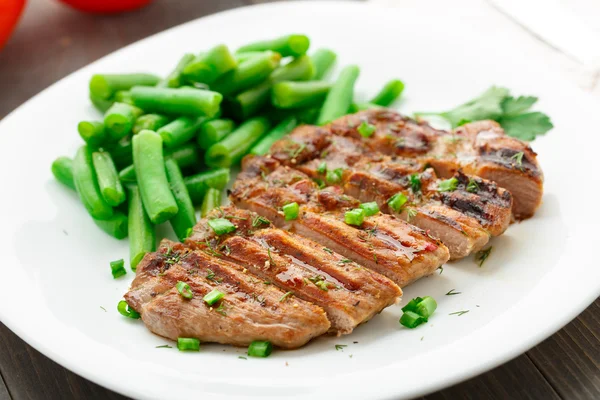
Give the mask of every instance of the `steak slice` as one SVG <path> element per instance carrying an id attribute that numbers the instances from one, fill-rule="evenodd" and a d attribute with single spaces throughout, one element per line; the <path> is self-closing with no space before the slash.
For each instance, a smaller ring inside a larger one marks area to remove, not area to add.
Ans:
<path id="1" fill-rule="evenodd" d="M 300 299 L 280 302 L 285 293 L 273 285 L 266 284 L 255 276 L 240 271 L 237 265 L 202 251 L 194 251 L 182 244 L 164 240 L 157 252 L 147 254 L 138 267 L 137 275 L 125 298 L 129 305 L 140 313 L 148 329 L 161 336 L 174 340 L 180 337 L 194 337 L 202 341 L 245 346 L 256 340 L 267 340 L 281 348 L 297 348 L 329 330 L 330 324 L 322 308 Z M 212 307 L 203 302 L 203 296 L 215 289 L 225 293 L 225 297 Z M 180 281 L 187 283 L 193 294 L 193 299 L 185 299 L 174 286 Z"/>
<path id="2" fill-rule="evenodd" d="M 233 203 L 262 215 L 271 220 L 276 226 L 284 228 L 310 239 L 360 264 L 384 275 L 396 282 L 401 287 L 423 276 L 430 274 L 449 259 L 448 249 L 437 240 L 431 237 L 423 230 L 391 216 L 384 218 L 380 216 L 367 217 L 361 227 L 348 225 L 344 221 L 344 212 L 359 205 L 359 201 L 341 193 L 339 188 L 330 188 L 318 190 L 315 183 L 304 174 L 288 167 L 278 167 L 269 174 L 251 179 L 249 175 L 242 181 L 236 182 L 230 196 Z M 297 202 L 300 206 L 299 216 L 296 220 L 286 221 L 280 208 L 292 202 Z"/>
<path id="3" fill-rule="evenodd" d="M 263 281 L 272 283 L 290 294 L 286 301 L 293 301 L 292 296 L 312 302 L 324 308 L 331 323 L 331 330 L 339 334 L 348 334 L 358 325 L 368 320 L 388 306 L 397 302 L 402 293 L 399 287 L 387 278 L 364 268 L 320 245 L 309 240 L 281 230 L 272 228 L 268 222 L 251 212 L 233 207 L 226 207 L 219 211 L 215 211 L 197 224 L 191 236 L 185 242 L 189 247 L 217 252 L 225 259 L 236 263 L 240 271 L 247 271 Z M 217 236 L 208 225 L 210 219 L 219 217 L 229 219 L 236 227 L 236 231 L 226 235 Z M 253 225 L 255 229 L 251 231 L 245 228 Z M 257 221 L 251 224 L 247 221 Z"/>
<path id="4" fill-rule="evenodd" d="M 464 125 L 451 132 L 436 130 L 424 122 L 418 122 L 389 109 L 371 109 L 343 117 L 331 123 L 328 128 L 336 135 L 352 137 L 361 141 L 372 150 L 385 154 L 420 159 L 430 164 L 441 178 L 449 178 L 459 171 L 493 181 L 510 192 L 514 198 L 512 209 L 515 218 L 522 219 L 531 217 L 540 204 L 543 191 L 543 173 L 536 159 L 537 155 L 528 144 L 517 139 L 507 136 L 499 125 L 492 121 L 480 121 Z M 363 122 L 373 125 L 377 128 L 371 137 L 364 139 L 357 130 Z"/>
<path id="5" fill-rule="evenodd" d="M 330 183 L 342 185 L 345 193 L 365 202 L 376 201 L 383 212 L 394 214 L 416 226 L 427 230 L 448 247 L 452 259 L 460 259 L 481 248 L 487 243 L 490 237 L 502 234 L 510 224 L 512 200 L 509 192 L 490 182 L 477 177 L 469 177 L 458 171 L 453 177 L 458 183 L 454 191 L 438 192 L 439 180 L 432 169 L 420 160 L 384 156 L 371 152 L 358 140 L 348 137 L 333 137 L 329 143 L 324 142 L 321 128 L 313 128 L 316 139 L 311 140 L 310 129 L 306 127 L 294 132 L 285 140 L 301 143 L 304 148 L 314 148 L 320 150 L 319 157 L 308 161 L 309 155 L 300 156 L 305 162 L 301 164 L 292 163 L 288 153 L 278 151 L 269 159 L 246 159 L 244 165 L 250 170 L 255 170 L 259 164 L 270 164 L 262 168 L 268 172 L 276 167 L 273 158 L 306 174 L 322 185 Z M 388 199 L 399 193 L 405 195 L 408 201 L 401 210 L 395 211 L 388 206 Z M 340 182 L 330 182 L 328 178 L 331 171 L 342 171 Z M 286 146 L 280 143 L 273 148 Z M 314 151 L 309 156 L 313 156 L 318 152 Z"/>

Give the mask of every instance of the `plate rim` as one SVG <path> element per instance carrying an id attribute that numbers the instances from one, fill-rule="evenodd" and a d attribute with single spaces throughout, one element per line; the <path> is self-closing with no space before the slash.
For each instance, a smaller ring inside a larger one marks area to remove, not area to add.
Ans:
<path id="1" fill-rule="evenodd" d="M 400 396 L 416 396 L 428 394 L 483 373 L 516 357 L 547 338 L 553 334 L 591 304 L 600 295 L 600 285 L 596 284 L 597 293 L 590 292 L 580 296 L 576 307 L 567 307 L 563 304 L 564 311 L 559 318 L 552 319 L 550 324 L 546 323 L 546 328 L 541 335 L 528 332 L 527 338 L 502 351 L 497 349 L 487 353 L 485 366 L 472 364 L 447 375 L 445 379 L 440 379 L 425 386 L 404 392 Z M 266 3 L 250 5 L 222 11 L 201 17 L 175 26 L 132 43 L 80 68 L 47 87 L 13 110 L 0 121 L 0 131 L 7 120 L 12 119 L 21 110 L 41 96 L 74 76 L 82 74 L 107 58 L 117 55 L 167 32 L 178 29 L 186 25 L 213 18 L 219 18 L 226 14 L 245 13 L 248 9 L 265 8 L 285 8 L 306 5 L 321 7 L 338 7 L 342 5 L 346 7 L 387 9 L 380 6 L 367 3 L 351 3 L 333 0 L 315 2 L 313 1 L 300 0 L 278 3 Z M 119 381 L 113 381 L 109 379 L 112 374 L 98 374 L 94 368 L 85 368 L 71 358 L 62 355 L 54 347 L 46 345 L 42 338 L 24 328 L 16 319 L 11 318 L 10 312 L 5 312 L 0 306 L 0 319 L 10 330 L 35 349 L 67 369 L 93 382 L 111 390 L 133 397 L 140 396 L 141 392 L 131 388 Z M 381 385 L 378 390 L 373 390 L 368 393 L 379 398 L 397 398 L 396 387 L 388 384 L 384 389 Z M 505 311 L 501 315 L 509 312 L 534 295 L 541 286 L 542 282 L 550 278 L 550 270 L 526 296 Z M 462 339 L 442 347 L 442 349 L 462 343 L 472 335 L 471 333 Z M 376 369 L 390 371 L 397 368 L 397 364 Z M 573 89 L 595 101 L 591 96 L 573 85 Z M 150 395 L 145 392 L 144 396 Z"/>

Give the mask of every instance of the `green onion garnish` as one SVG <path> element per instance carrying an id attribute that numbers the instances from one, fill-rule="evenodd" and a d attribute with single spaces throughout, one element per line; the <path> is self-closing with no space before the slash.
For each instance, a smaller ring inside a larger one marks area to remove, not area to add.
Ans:
<path id="1" fill-rule="evenodd" d="M 131 308 L 129 306 L 127 302 L 123 300 L 121 300 L 118 304 L 117 308 L 120 314 L 126 317 L 134 319 L 138 319 L 140 318 L 140 314 Z"/>
<path id="2" fill-rule="evenodd" d="M 224 218 L 213 219 L 208 221 L 208 224 L 213 230 L 217 235 L 221 235 L 226 234 L 232 232 L 236 230 L 236 226 L 228 220 Z"/>
<path id="3" fill-rule="evenodd" d="M 176 287 L 180 295 L 187 299 L 192 299 L 193 297 L 193 291 L 192 293 L 190 286 L 186 283 L 181 281 L 177 281 Z"/>
<path id="4" fill-rule="evenodd" d="M 282 207 L 283 213 L 284 211 L 285 219 L 286 221 L 298 219 L 299 210 L 299 206 L 297 202 L 293 202 L 285 205 Z"/>
<path id="5" fill-rule="evenodd" d="M 429 296 L 425 296 L 417 305 L 416 309 L 416 313 L 418 314 L 427 320 L 433 313 L 437 307 L 437 303 L 433 298 Z"/>
<path id="6" fill-rule="evenodd" d="M 412 329 L 426 322 L 424 318 L 414 312 L 410 311 L 405 311 L 402 315 L 400 319 L 400 324 L 410 329 Z"/>
<path id="7" fill-rule="evenodd" d="M 416 193 L 420 191 L 421 189 L 421 181 L 418 175 L 416 174 L 412 174 L 409 179 L 409 180 L 413 193 Z"/>
<path id="8" fill-rule="evenodd" d="M 116 279 L 127 274 L 126 270 L 124 267 L 124 261 L 125 260 L 121 259 L 120 260 L 112 261 L 111 260 L 110 265 L 112 272 L 113 278 Z"/>
<path id="9" fill-rule="evenodd" d="M 248 356 L 255 357 L 267 357 L 271 354 L 272 350 L 272 346 L 271 342 L 267 341 L 253 341 L 248 348 L 248 353 L 247 351 Z"/>
<path id="10" fill-rule="evenodd" d="M 364 222 L 365 216 L 365 210 L 361 208 L 357 208 L 359 209 L 354 209 L 350 211 L 345 212 L 344 218 L 346 224 L 351 225 L 360 226 Z"/>
<path id="11" fill-rule="evenodd" d="M 327 166 L 325 161 L 324 161 L 320 163 L 317 169 L 317 172 L 321 174 L 324 174 L 327 170 Z"/>
<path id="12" fill-rule="evenodd" d="M 438 184 L 438 191 L 441 192 L 448 192 L 456 190 L 457 187 L 459 182 L 458 182 L 457 178 L 454 177 L 449 179 L 441 181 Z"/>
<path id="13" fill-rule="evenodd" d="M 199 351 L 200 343 L 199 339 L 193 338 L 178 338 L 177 342 L 177 346 L 179 351 Z"/>
<path id="14" fill-rule="evenodd" d="M 371 216 L 376 214 L 380 211 L 377 203 L 375 202 L 369 202 L 367 203 L 361 203 L 359 207 L 365 211 L 365 215 L 367 216 Z"/>
<path id="15" fill-rule="evenodd" d="M 226 295 L 215 288 L 214 290 L 204 296 L 203 299 L 208 305 L 212 305 L 219 301 L 220 300 Z"/>
<path id="16" fill-rule="evenodd" d="M 388 206 L 389 204 L 390 208 L 396 212 L 399 212 L 404 204 L 408 201 L 408 198 L 402 193 L 398 193 L 394 195 L 388 200 Z"/>
<path id="17" fill-rule="evenodd" d="M 333 170 L 327 170 L 326 177 L 326 181 L 329 183 L 333 184 L 341 182 L 343 174 L 343 169 L 341 168 L 337 168 Z"/>
<path id="18" fill-rule="evenodd" d="M 423 323 L 427 322 L 438 306 L 436 302 L 431 296 L 417 297 L 411 300 L 402 308 L 403 314 L 399 322 L 404 326 L 411 329 Z"/>
<path id="19" fill-rule="evenodd" d="M 372 136 L 376 129 L 377 128 L 373 125 L 365 121 L 364 121 L 358 126 L 357 130 L 361 136 L 367 138 Z"/>
<path id="20" fill-rule="evenodd" d="M 476 180 L 472 179 L 469 179 L 468 186 L 467 184 L 466 190 L 471 193 L 477 193 L 479 190 L 479 186 Z"/>

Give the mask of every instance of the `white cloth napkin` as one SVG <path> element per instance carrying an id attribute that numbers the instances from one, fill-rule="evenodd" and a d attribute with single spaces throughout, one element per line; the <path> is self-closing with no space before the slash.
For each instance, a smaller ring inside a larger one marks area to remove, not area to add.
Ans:
<path id="1" fill-rule="evenodd" d="M 570 80 L 585 91 L 590 93 L 600 100 L 600 65 L 584 65 L 529 31 L 526 23 L 517 22 L 494 7 L 494 0 L 370 0 L 369 4 L 392 8 L 398 12 L 399 24 L 402 17 L 402 8 L 410 8 L 421 12 L 425 15 L 435 14 L 442 15 L 455 20 L 459 23 L 468 17 L 469 23 L 473 23 L 473 16 L 480 22 L 482 30 L 486 32 L 494 31 L 504 36 L 509 41 L 515 45 L 515 55 L 526 54 L 545 60 L 551 65 L 561 71 L 565 78 Z M 600 35 L 600 0 L 571 0 L 564 5 L 569 7 L 569 11 L 581 18 L 581 24 L 587 24 Z M 556 30 L 567 29 L 561 25 L 560 21 L 556 21 Z M 543 15 L 543 1 L 539 1 L 540 14 Z"/>

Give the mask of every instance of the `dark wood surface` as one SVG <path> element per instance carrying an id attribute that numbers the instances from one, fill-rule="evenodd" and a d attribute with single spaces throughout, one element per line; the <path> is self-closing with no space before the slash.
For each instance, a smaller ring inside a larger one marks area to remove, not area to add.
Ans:
<path id="1" fill-rule="evenodd" d="M 151 5 L 137 12 L 112 16 L 93 16 L 78 13 L 52 0 L 30 0 L 23 18 L 15 34 L 0 54 L 0 118 L 49 85 L 81 67 L 123 46 L 165 29 L 196 18 L 223 10 L 261 2 L 261 0 L 157 0 Z M 465 382 L 425 397 L 427 399 L 600 399 L 600 300 L 598 300 L 576 319 L 559 332 L 528 352 L 497 368 Z M 124 399 L 124 397 L 90 382 L 61 367 L 26 344 L 0 322 L 0 400 L 19 399 Z"/>

